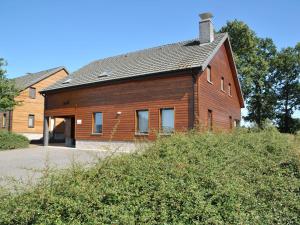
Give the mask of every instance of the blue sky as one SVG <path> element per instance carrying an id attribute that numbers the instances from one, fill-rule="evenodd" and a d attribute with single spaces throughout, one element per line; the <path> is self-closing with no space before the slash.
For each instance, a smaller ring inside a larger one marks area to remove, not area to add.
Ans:
<path id="1" fill-rule="evenodd" d="M 228 21 L 236 18 L 245 22 L 261 37 L 271 37 L 279 48 L 293 46 L 300 41 L 300 31 L 299 27 L 300 17 L 300 0 L 283 1 L 269 0 L 236 1 L 206 0 L 128 0 L 124 1 L 76 0 L 1 0 L 0 20 L 2 24 L 0 38 L 0 56 L 6 59 L 8 63 L 7 70 L 8 77 L 12 78 L 18 76 L 23 75 L 27 72 L 34 72 L 57 66 L 64 65 L 72 72 L 94 60 L 118 54 L 192 38 L 198 37 L 198 13 L 209 11 L 214 14 L 214 25 L 217 30 Z M 299 112 L 296 117 L 300 117 Z"/>

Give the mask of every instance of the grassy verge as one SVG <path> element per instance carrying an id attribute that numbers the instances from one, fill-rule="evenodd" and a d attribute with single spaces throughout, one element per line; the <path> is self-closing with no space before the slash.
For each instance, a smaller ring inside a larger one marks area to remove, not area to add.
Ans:
<path id="1" fill-rule="evenodd" d="M 29 140 L 24 136 L 10 132 L 4 131 L 0 131 L 0 151 L 2 150 L 6 150 L 20 148 L 24 148 L 29 146 Z"/>
<path id="2" fill-rule="evenodd" d="M 26 192 L 17 195 L 8 193 L 0 195 L 0 224 L 299 224 L 300 218 L 300 163 L 287 137 L 271 130 L 258 133 L 253 132 L 241 131 L 231 134 L 206 134 L 190 133 L 186 135 L 178 134 L 171 137 L 160 139 L 145 152 L 128 155 L 124 155 L 100 162 L 94 167 L 87 169 L 75 165 L 69 170 L 53 175 L 46 175 L 37 186 Z"/>

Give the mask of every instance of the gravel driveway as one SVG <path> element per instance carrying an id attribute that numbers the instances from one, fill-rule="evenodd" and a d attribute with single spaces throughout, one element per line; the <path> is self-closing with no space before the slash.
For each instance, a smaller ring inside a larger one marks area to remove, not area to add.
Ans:
<path id="1" fill-rule="evenodd" d="M 35 182 L 41 175 L 41 171 L 37 171 L 45 168 L 47 164 L 52 168 L 65 168 L 71 165 L 75 161 L 81 163 L 90 164 L 96 161 L 99 157 L 104 158 L 111 154 L 106 151 L 95 151 L 79 150 L 70 148 L 60 147 L 48 147 L 36 146 L 25 149 L 12 150 L 4 151 L 0 151 L 0 185 L 7 185 L 9 179 L 15 179 L 18 181 L 28 183 L 26 182 L 31 181 Z"/>

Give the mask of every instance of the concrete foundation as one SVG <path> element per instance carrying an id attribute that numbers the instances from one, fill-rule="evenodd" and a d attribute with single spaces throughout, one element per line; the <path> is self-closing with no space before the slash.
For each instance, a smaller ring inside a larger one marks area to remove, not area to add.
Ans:
<path id="1" fill-rule="evenodd" d="M 128 153 L 140 150 L 142 150 L 146 147 L 151 143 L 143 142 L 130 142 L 114 141 L 108 142 L 110 141 L 96 141 L 80 140 L 76 140 L 76 147 L 77 149 L 96 150 L 109 151 L 122 152 L 126 152 Z"/>

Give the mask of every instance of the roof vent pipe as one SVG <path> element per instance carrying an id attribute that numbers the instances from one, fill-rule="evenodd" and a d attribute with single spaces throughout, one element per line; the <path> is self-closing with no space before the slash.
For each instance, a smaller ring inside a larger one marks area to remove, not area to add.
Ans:
<path id="1" fill-rule="evenodd" d="M 199 14 L 199 16 L 201 19 L 199 23 L 199 38 L 200 44 L 208 43 L 212 43 L 210 42 L 214 41 L 214 30 L 212 20 L 213 16 L 211 13 L 207 12 L 205 13 Z"/>

